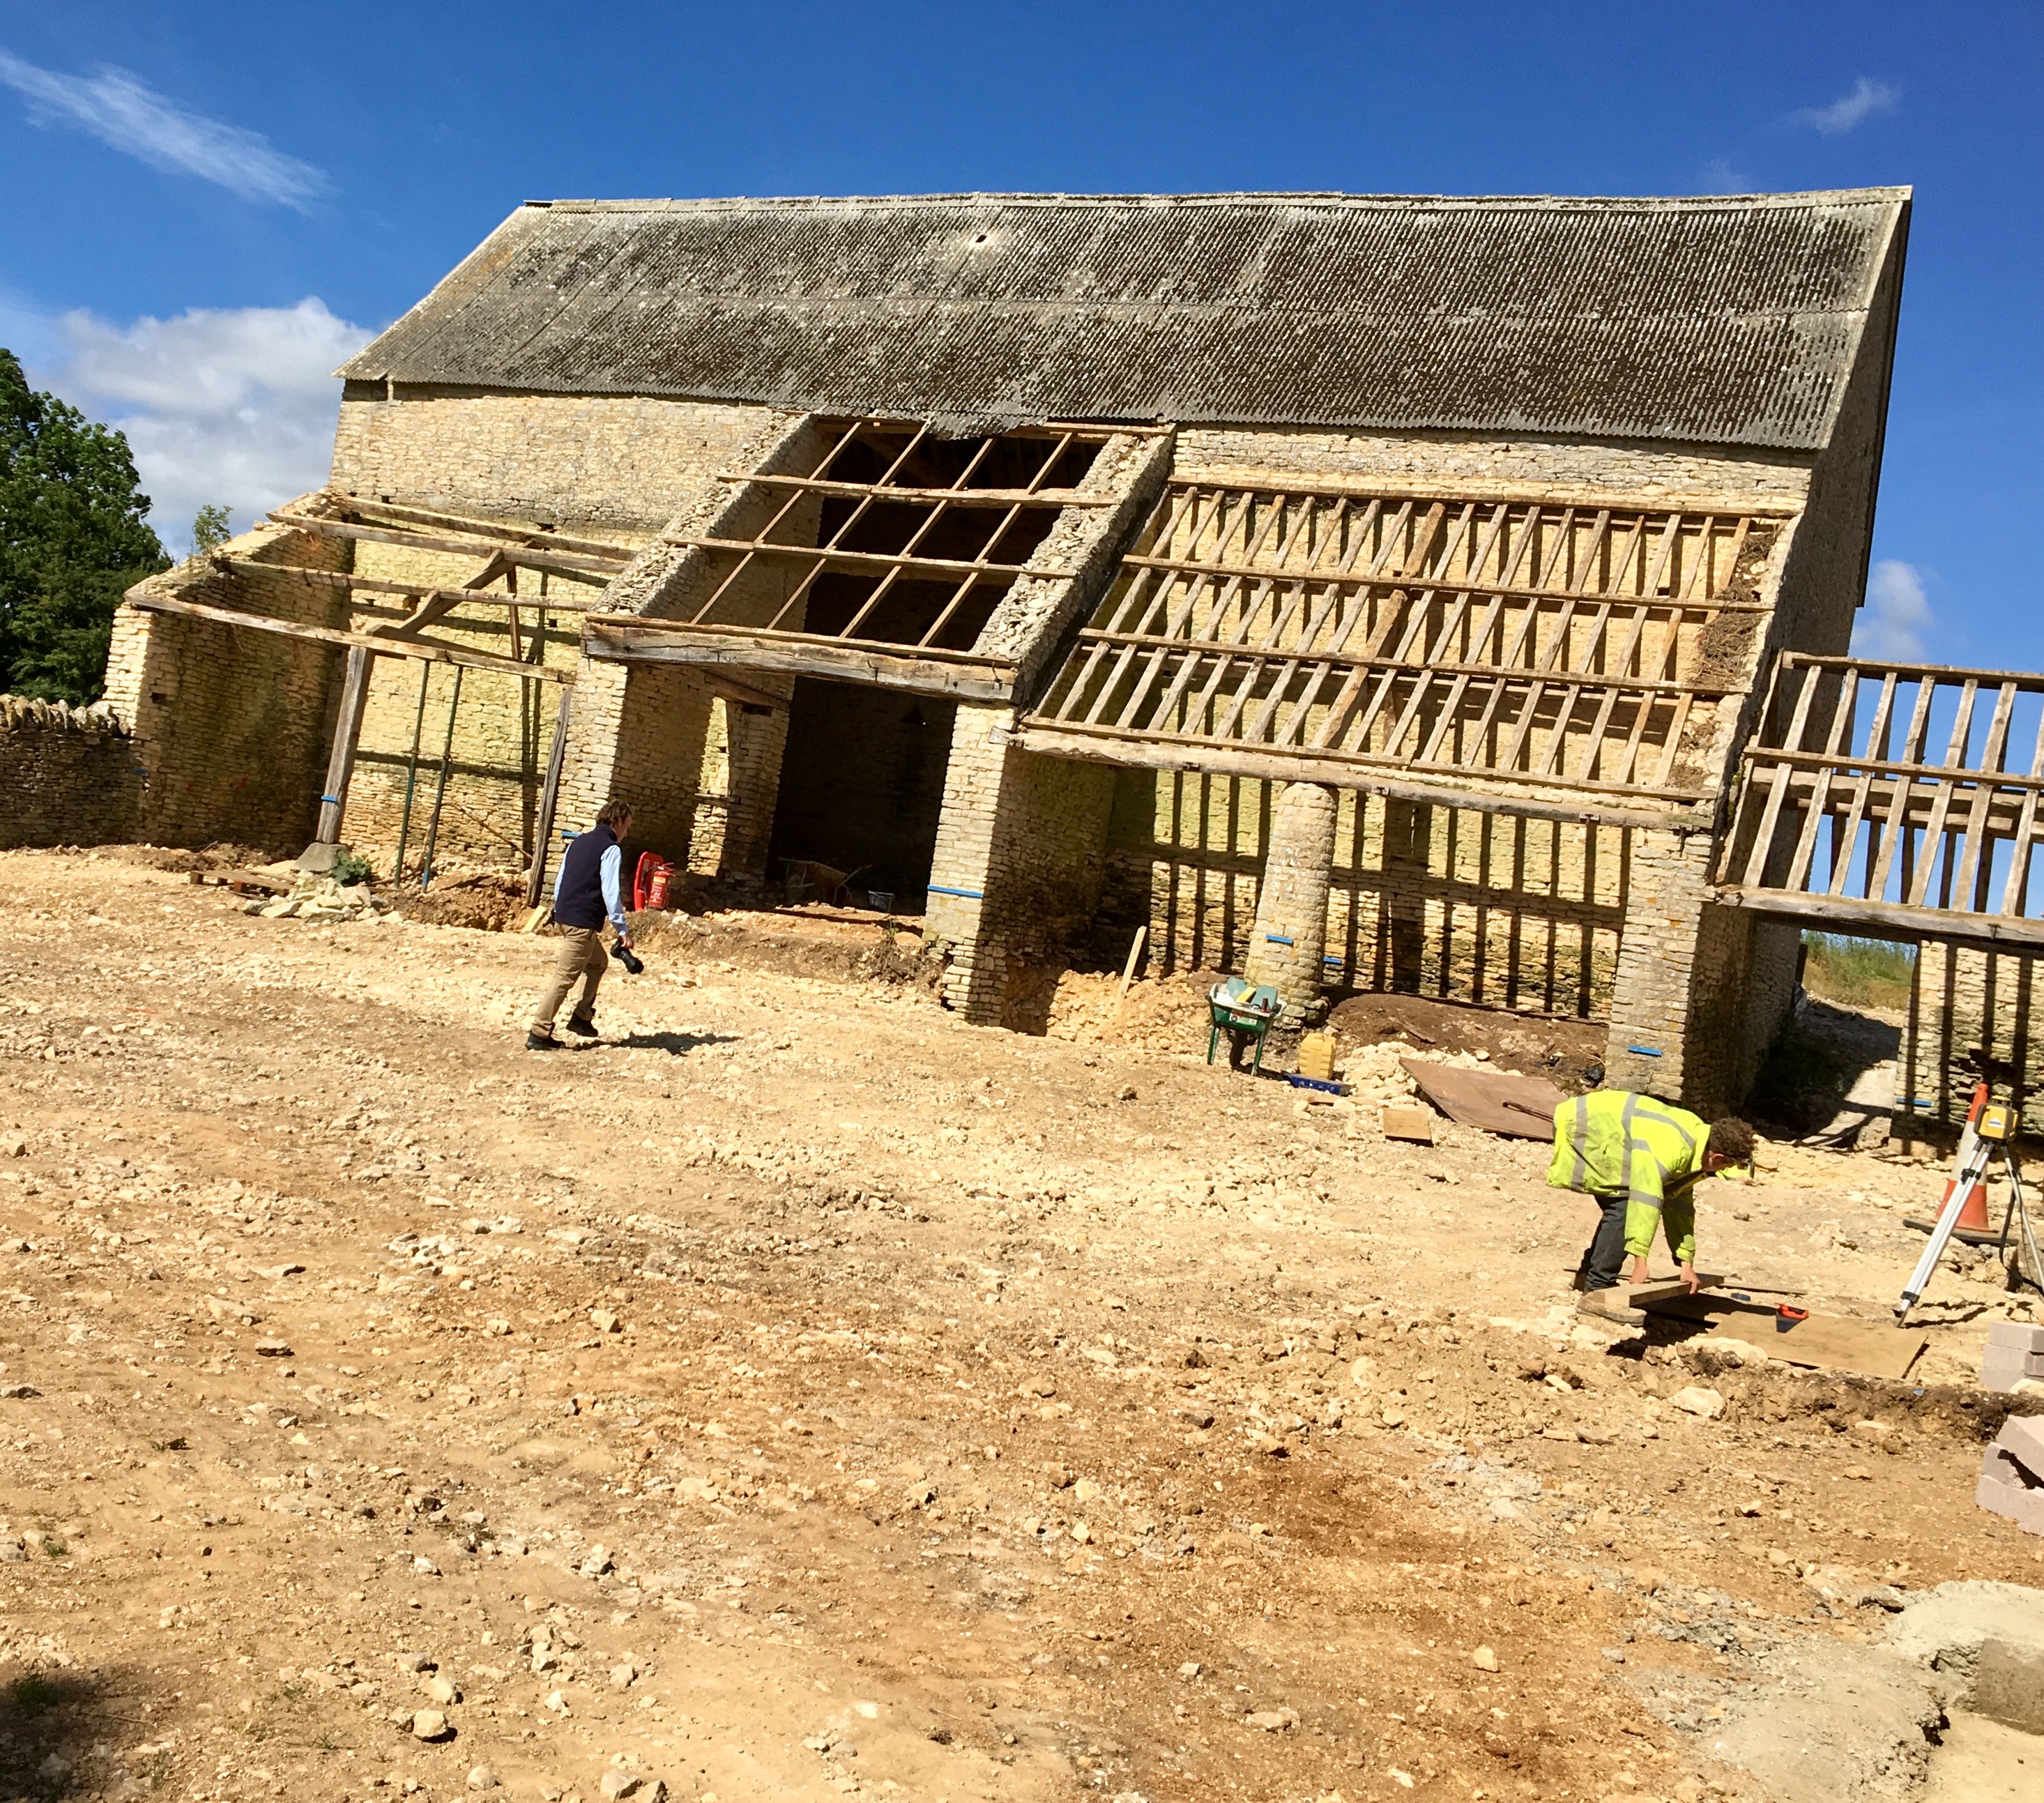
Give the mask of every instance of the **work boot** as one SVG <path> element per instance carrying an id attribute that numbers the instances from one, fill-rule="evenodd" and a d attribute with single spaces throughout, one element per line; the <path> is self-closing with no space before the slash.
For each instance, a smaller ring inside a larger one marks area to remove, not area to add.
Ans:
<path id="1" fill-rule="evenodd" d="M 571 1017 L 566 1025 L 567 1032 L 583 1037 L 594 1038 L 599 1036 L 599 1031 L 591 1013 L 577 1013 Z"/>
<path id="2" fill-rule="evenodd" d="M 529 1051 L 542 1051 L 559 1049 L 562 1043 L 550 1032 L 543 1032 L 536 1029 L 529 1029 L 525 1040 L 525 1048 Z"/>

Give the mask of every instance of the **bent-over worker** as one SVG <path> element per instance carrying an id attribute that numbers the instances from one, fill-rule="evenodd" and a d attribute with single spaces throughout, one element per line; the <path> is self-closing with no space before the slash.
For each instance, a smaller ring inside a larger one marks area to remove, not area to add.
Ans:
<path id="1" fill-rule="evenodd" d="M 1730 1116 L 1708 1124 L 1696 1114 L 1644 1094 L 1599 1090 L 1562 1103 L 1554 1109 L 1554 1151 L 1546 1182 L 1593 1195 L 1602 1211 L 1590 1244 L 1583 1254 L 1573 1286 L 1581 1292 L 1616 1287 L 1626 1257 L 1632 1259 L 1631 1282 L 1648 1282 L 1648 1259 L 1657 1225 L 1662 1228 L 1689 1290 L 1696 1291 L 1694 1185 L 1704 1177 L 1750 1162 L 1754 1135 L 1746 1123 Z"/>
<path id="2" fill-rule="evenodd" d="M 607 960 L 601 932 L 606 917 L 615 931 L 618 944 L 629 950 L 632 943 L 623 903 L 621 841 L 628 836 L 632 816 L 628 804 L 614 798 L 605 802 L 591 830 L 574 837 L 567 849 L 557 877 L 551 916 L 563 929 L 561 948 L 548 987 L 536 1006 L 525 1041 L 528 1050 L 555 1050 L 560 1044 L 553 1033 L 555 1014 L 578 978 L 582 991 L 567 1023 L 569 1031 L 586 1037 L 597 1036 L 594 1007 Z"/>

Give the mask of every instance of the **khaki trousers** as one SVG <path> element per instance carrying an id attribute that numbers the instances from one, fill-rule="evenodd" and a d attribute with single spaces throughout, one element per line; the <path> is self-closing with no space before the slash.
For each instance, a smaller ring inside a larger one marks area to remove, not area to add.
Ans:
<path id="1" fill-rule="evenodd" d="M 581 995 L 570 1017 L 593 1016 L 597 992 L 608 960 L 601 930 L 563 927 L 559 953 L 548 986 L 540 998 L 530 1024 L 532 1032 L 550 1033 L 560 1005 L 579 978 L 582 982 Z"/>

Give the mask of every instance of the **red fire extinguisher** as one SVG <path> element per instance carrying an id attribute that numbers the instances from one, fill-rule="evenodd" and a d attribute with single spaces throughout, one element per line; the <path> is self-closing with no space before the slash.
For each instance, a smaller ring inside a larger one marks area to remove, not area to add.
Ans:
<path id="1" fill-rule="evenodd" d="M 663 909 L 667 906 L 670 887 L 675 868 L 674 864 L 651 852 L 642 853 L 635 867 L 632 889 L 634 910 Z"/>

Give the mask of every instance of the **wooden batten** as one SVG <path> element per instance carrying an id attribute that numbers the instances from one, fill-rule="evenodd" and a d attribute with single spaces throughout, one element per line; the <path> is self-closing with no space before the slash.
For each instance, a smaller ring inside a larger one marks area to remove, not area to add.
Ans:
<path id="1" fill-rule="evenodd" d="M 572 685 L 574 672 L 416 637 L 405 638 L 320 627 L 174 598 L 130 591 L 126 602 L 139 609 L 336 646 L 365 648 L 379 655 L 404 657 L 501 673 L 524 679 Z"/>

